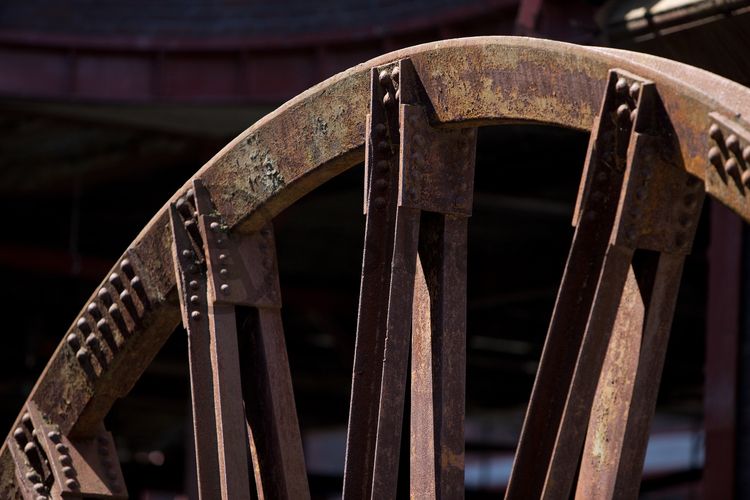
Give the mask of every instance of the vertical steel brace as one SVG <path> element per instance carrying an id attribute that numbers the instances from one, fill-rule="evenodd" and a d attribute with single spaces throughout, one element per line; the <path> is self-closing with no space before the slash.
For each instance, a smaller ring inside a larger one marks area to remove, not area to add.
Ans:
<path id="1" fill-rule="evenodd" d="M 611 70 L 608 84 L 592 134 L 574 218 L 576 230 L 553 315 L 512 472 L 506 498 L 568 498 L 578 472 L 577 498 L 634 497 L 637 493 L 646 445 L 684 258 L 692 244 L 704 195 L 701 182 L 684 171 L 671 126 L 653 83 L 625 71 Z"/>

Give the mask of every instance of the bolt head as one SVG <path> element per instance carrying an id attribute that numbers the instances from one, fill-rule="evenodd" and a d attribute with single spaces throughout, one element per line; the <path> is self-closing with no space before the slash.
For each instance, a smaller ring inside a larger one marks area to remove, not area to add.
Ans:
<path id="1" fill-rule="evenodd" d="M 57 431 L 49 431 L 47 437 L 54 443 L 59 443 L 61 438 L 61 434 Z"/>
<path id="2" fill-rule="evenodd" d="M 390 78 L 390 76 L 386 70 L 383 70 L 379 72 L 378 79 L 380 85 L 385 88 L 391 83 Z"/>
<path id="3" fill-rule="evenodd" d="M 630 96 L 635 100 L 636 100 L 641 89 L 639 82 L 635 82 L 630 86 L 629 90 Z"/>
<path id="4" fill-rule="evenodd" d="M 709 129 L 709 137 L 718 143 L 719 142 L 721 141 L 722 137 L 722 133 L 720 127 L 716 124 L 712 124 Z"/>
<path id="5" fill-rule="evenodd" d="M 191 314 L 191 318 L 195 321 L 199 321 L 201 318 L 201 313 L 198 311 L 193 311 Z"/>
<path id="6" fill-rule="evenodd" d="M 717 166 L 721 166 L 722 162 L 722 156 L 721 152 L 719 148 L 714 146 L 709 149 L 708 154 L 708 158 L 711 164 Z"/>
<path id="7" fill-rule="evenodd" d="M 196 290 L 199 288 L 199 284 L 198 281 L 194 280 L 191 280 L 189 283 L 190 288 L 194 290 Z"/>
<path id="8" fill-rule="evenodd" d="M 399 82 L 400 74 L 399 66 L 397 64 L 392 70 L 390 75 L 393 81 L 395 82 Z"/>
<path id="9" fill-rule="evenodd" d="M 628 84 L 626 79 L 621 77 L 617 80 L 615 87 L 616 92 L 619 94 L 623 95 L 627 92 L 628 88 Z"/>
<path id="10" fill-rule="evenodd" d="M 221 292 L 226 295 L 227 295 L 231 292 L 230 291 L 229 285 L 225 284 L 222 284 L 220 288 Z"/>
<path id="11" fill-rule="evenodd" d="M 71 478 L 67 480 L 65 484 L 68 489 L 73 490 L 77 490 L 79 486 L 79 484 L 76 480 Z"/>
<path id="12" fill-rule="evenodd" d="M 625 104 L 621 104 L 617 109 L 617 116 L 618 120 L 621 125 L 626 125 L 630 123 L 630 108 Z"/>
<path id="13" fill-rule="evenodd" d="M 750 189 L 750 169 L 746 170 L 742 173 L 742 181 L 745 186 Z"/>
<path id="14" fill-rule="evenodd" d="M 196 305 L 200 303 L 200 300 L 198 296 L 196 295 L 192 295 L 189 300 L 194 305 Z"/>
<path id="15" fill-rule="evenodd" d="M 734 158 L 730 158 L 725 162 L 724 166 L 727 173 L 727 174 L 731 175 L 735 175 L 739 173 L 739 166 L 736 159 Z"/>
<path id="16" fill-rule="evenodd" d="M 736 135 L 735 134 L 731 134 L 727 137 L 726 141 L 726 145 L 728 149 L 735 151 L 739 150 L 739 141 Z"/>
<path id="17" fill-rule="evenodd" d="M 217 232 L 220 230 L 220 224 L 217 222 L 211 222 L 209 226 L 209 227 L 212 231 Z"/>

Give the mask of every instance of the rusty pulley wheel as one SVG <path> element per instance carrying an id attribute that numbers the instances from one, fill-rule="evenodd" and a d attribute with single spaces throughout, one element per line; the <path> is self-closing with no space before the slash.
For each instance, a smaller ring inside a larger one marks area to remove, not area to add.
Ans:
<path id="1" fill-rule="evenodd" d="M 410 415 L 412 497 L 455 498 L 463 496 L 467 217 L 471 215 L 477 126 L 508 123 L 542 123 L 592 132 L 573 222 L 575 231 L 506 495 L 510 498 L 632 498 L 637 494 L 651 419 L 684 259 L 690 250 L 705 192 L 750 221 L 750 90 L 695 68 L 645 55 L 531 39 L 492 37 L 439 42 L 395 52 L 348 70 L 303 93 L 245 131 L 204 166 L 167 203 L 137 237 L 72 324 L 26 402 L 0 452 L 0 497 L 11 499 L 127 497 L 112 437 L 102 423 L 115 400 L 126 395 L 180 321 L 188 332 L 200 498 L 244 499 L 250 496 L 251 473 L 260 497 L 305 499 L 309 494 L 279 309 L 281 305 L 272 224 L 273 217 L 330 178 L 365 160 L 365 212 L 367 216 L 343 496 L 348 499 L 389 498 L 395 495 L 404 410 Z M 241 385 L 235 320 L 237 306 L 255 310 L 254 384 Z M 597 389 L 599 380 L 624 380 L 606 391 Z M 410 408 L 403 408 L 410 375 Z"/>

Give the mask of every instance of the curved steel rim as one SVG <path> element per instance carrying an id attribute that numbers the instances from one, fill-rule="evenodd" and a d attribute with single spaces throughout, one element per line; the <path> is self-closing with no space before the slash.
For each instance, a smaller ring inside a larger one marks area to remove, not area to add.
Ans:
<path id="1" fill-rule="evenodd" d="M 720 113 L 741 128 L 750 129 L 750 89 L 701 70 L 661 58 L 612 49 L 582 47 L 564 43 L 516 37 L 479 37 L 426 44 L 384 55 L 338 74 L 296 97 L 243 132 L 197 172 L 153 218 L 122 256 L 135 264 L 152 303 L 151 310 L 103 375 L 94 381 L 88 379 L 62 341 L 29 396 L 48 417 L 54 419 L 62 432 L 83 436 L 93 434 L 117 397 L 125 396 L 180 321 L 171 256 L 168 204 L 183 195 L 197 177 L 207 186 L 218 209 L 234 231 L 256 230 L 292 203 L 327 180 L 363 161 L 365 120 L 369 99 L 369 69 L 409 56 L 433 105 L 431 118 L 436 125 L 464 127 L 508 123 L 540 123 L 590 131 L 610 68 L 624 69 L 654 81 L 677 134 L 685 170 L 704 181 L 707 177 L 710 113 Z M 0 451 L 0 493 L 8 492 L 13 482 L 13 464 L 6 441 Z M 750 221 L 750 203 L 718 192 L 711 195 Z M 72 324 L 71 332 L 85 312 L 85 307 Z"/>

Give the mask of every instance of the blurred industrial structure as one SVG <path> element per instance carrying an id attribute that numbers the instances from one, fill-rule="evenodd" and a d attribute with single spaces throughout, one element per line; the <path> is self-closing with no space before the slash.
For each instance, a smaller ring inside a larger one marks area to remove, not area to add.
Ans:
<path id="1" fill-rule="evenodd" d="M 0 203 L 10 225 L 0 235 L 0 261 L 5 283 L 0 289 L 6 331 L 0 357 L 0 428 L 8 428 L 64 331 L 99 280 L 151 216 L 190 175 L 238 133 L 288 99 L 341 70 L 398 48 L 447 38 L 513 34 L 642 51 L 695 65 L 750 86 L 750 1 L 628 0 L 619 2 L 543 0 L 393 0 L 256 2 L 229 0 L 95 2 L 83 0 L 4 1 L 0 6 Z M 569 225 L 588 137 L 584 134 L 541 127 L 483 128 L 479 138 L 474 215 L 470 223 L 466 496 L 497 497 L 504 488 L 572 232 Z M 750 333 L 748 317 L 748 241 L 738 218 L 712 203 L 706 209 L 683 282 L 643 484 L 643 498 L 710 498 L 750 497 L 750 453 Z M 340 491 L 364 224 L 361 214 L 361 169 L 353 169 L 312 194 L 276 219 L 287 341 L 313 494 L 325 499 Z M 132 498 L 171 499 L 192 492 L 188 368 L 184 335 L 176 332 L 129 396 L 117 403 L 109 417 Z"/>

